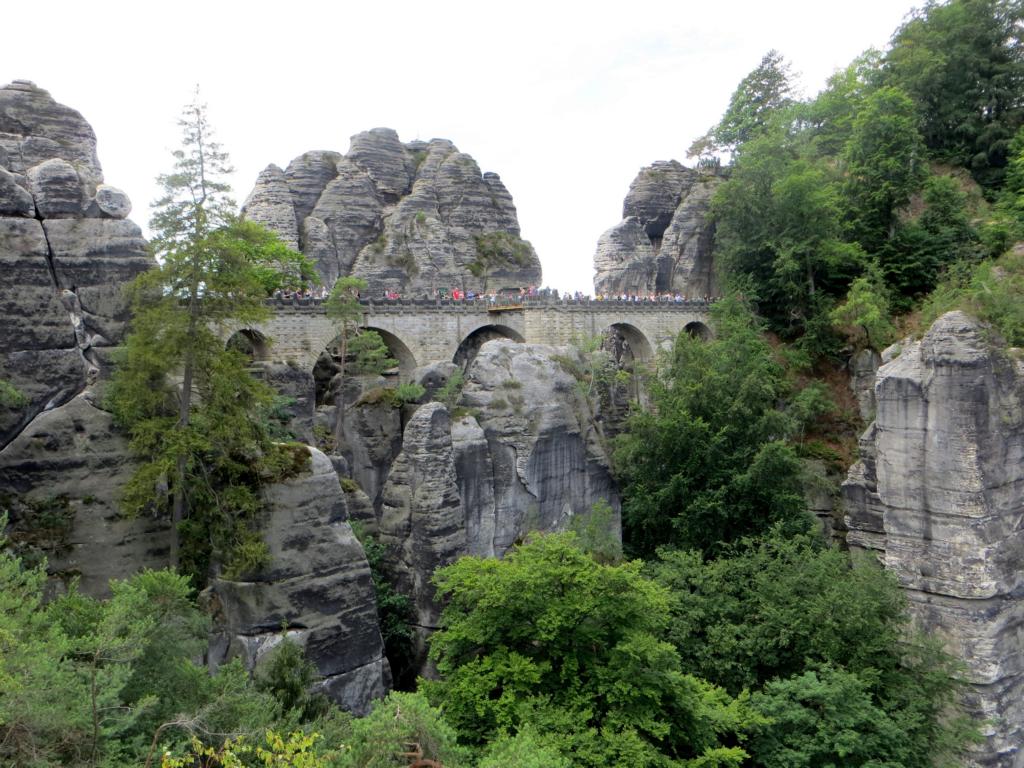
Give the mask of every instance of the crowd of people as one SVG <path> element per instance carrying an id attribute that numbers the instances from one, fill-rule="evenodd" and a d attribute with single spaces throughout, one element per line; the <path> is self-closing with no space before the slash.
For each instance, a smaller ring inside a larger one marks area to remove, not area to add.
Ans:
<path id="1" fill-rule="evenodd" d="M 637 293 L 630 292 L 610 293 L 599 293 L 595 296 L 578 291 L 561 294 L 556 288 L 529 286 L 516 289 L 503 289 L 499 291 L 481 292 L 460 288 L 438 289 L 434 295 L 424 294 L 414 297 L 406 297 L 395 290 L 383 289 L 378 298 L 383 301 L 398 301 L 403 299 L 478 302 L 499 303 L 505 304 L 533 300 L 546 301 L 550 300 L 576 303 L 601 302 L 648 303 L 683 303 L 696 302 L 709 303 L 715 299 L 709 295 L 692 296 L 678 292 L 659 292 Z M 315 286 L 309 285 L 303 289 L 293 290 L 278 289 L 273 294 L 274 299 L 282 300 L 303 299 L 323 300 L 329 297 L 330 289 L 323 285 Z M 361 299 L 374 298 L 360 295 Z"/>

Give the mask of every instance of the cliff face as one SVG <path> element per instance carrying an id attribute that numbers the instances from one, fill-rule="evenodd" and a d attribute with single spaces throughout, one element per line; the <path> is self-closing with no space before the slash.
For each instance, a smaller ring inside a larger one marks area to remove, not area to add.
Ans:
<path id="1" fill-rule="evenodd" d="M 440 402 L 421 405 L 406 425 L 401 449 L 383 487 L 379 531 L 387 550 L 387 567 L 401 591 L 412 596 L 418 634 L 422 641 L 438 626 L 440 606 L 433 602 L 432 572 L 463 555 L 500 557 L 530 533 L 566 530 L 575 515 L 586 515 L 598 500 L 609 502 L 615 514 L 608 534 L 619 537 L 618 495 L 610 474 L 608 453 L 573 378 L 561 368 L 558 357 L 574 354 L 569 350 L 497 340 L 486 342 L 467 370 L 466 380 L 454 420 Z M 429 370 L 425 376 L 440 376 L 440 370 Z"/>
<path id="2" fill-rule="evenodd" d="M 1021 640 L 1024 604 L 1021 599 L 1024 577 L 1024 364 L 992 349 L 980 325 L 959 311 L 942 316 L 919 342 L 911 344 L 878 371 L 875 388 L 878 415 L 861 440 L 862 461 L 852 468 L 843 489 L 850 545 L 876 551 L 907 592 L 915 620 L 927 632 L 939 635 L 966 664 L 971 707 L 986 720 L 987 745 L 977 753 L 976 765 L 1008 767 L 1021 765 L 1024 736 L 1024 644 Z"/>
<path id="3" fill-rule="evenodd" d="M 354 275 L 368 280 L 370 296 L 390 289 L 406 296 L 435 295 L 438 289 L 492 290 L 541 284 L 540 263 L 530 244 L 522 241 L 513 200 L 496 173 L 482 173 L 473 159 L 446 140 L 402 143 L 392 129 L 378 128 L 353 136 L 348 154 L 314 151 L 295 158 L 284 171 L 272 164 L 261 173 L 243 208 L 244 216 L 276 230 L 287 243 L 310 256 L 328 287 L 340 276 Z"/>
<path id="4" fill-rule="evenodd" d="M 670 292 L 692 297 L 717 295 L 711 255 L 714 235 L 713 225 L 707 221 L 711 197 L 719 182 L 719 177 L 687 168 L 675 161 L 661 161 L 642 169 L 631 185 L 623 205 L 623 220 L 600 237 L 594 259 L 595 273 L 594 284 L 596 294 L 643 294 Z"/>
<path id="5" fill-rule="evenodd" d="M 125 439 L 113 430 L 110 415 L 101 409 L 99 394 L 91 387 L 107 366 L 107 355 L 123 336 L 128 307 L 121 293 L 122 285 L 152 265 L 138 226 L 125 218 L 132 208 L 126 194 L 104 184 L 93 131 L 79 113 L 55 102 L 47 92 L 23 80 L 0 88 L 0 378 L 21 393 L 0 408 L 0 504 L 9 508 L 12 523 L 11 538 L 22 547 L 41 547 L 49 556 L 50 571 L 63 577 L 80 576 L 84 589 L 94 594 L 105 593 L 108 578 L 124 578 L 142 567 L 159 567 L 167 560 L 167 525 L 152 519 L 124 520 L 117 515 L 117 491 L 133 470 Z"/>
<path id="6" fill-rule="evenodd" d="M 6 380 L 20 391 L 27 401 L 0 410 L 0 448 L 7 444 L 38 414 L 68 401 L 96 377 L 103 366 L 104 352 L 120 340 L 128 316 L 120 286 L 152 265 L 138 227 L 126 218 L 132 208 L 126 194 L 103 183 L 93 130 L 78 112 L 55 102 L 47 92 L 26 81 L 16 81 L 0 89 L 0 274 L 0 328 L 0 380 Z"/>

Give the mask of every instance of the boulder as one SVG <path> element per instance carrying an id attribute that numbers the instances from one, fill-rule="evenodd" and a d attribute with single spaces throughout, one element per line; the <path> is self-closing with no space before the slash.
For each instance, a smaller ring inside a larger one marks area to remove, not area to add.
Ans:
<path id="1" fill-rule="evenodd" d="M 74 167 L 67 161 L 54 157 L 27 170 L 28 185 L 34 199 L 36 210 L 43 219 L 79 217 L 83 214 L 83 193 L 82 184 Z"/>
<path id="2" fill-rule="evenodd" d="M 115 219 L 126 219 L 132 210 L 132 204 L 126 193 L 115 187 L 107 185 L 101 185 L 97 187 L 94 200 L 99 211 L 102 216 Z"/>
<path id="3" fill-rule="evenodd" d="M 29 169 L 51 159 L 61 159 L 73 167 L 84 185 L 86 194 L 91 197 L 97 185 L 103 182 L 102 170 L 96 152 L 96 137 L 91 127 L 78 112 L 54 101 L 50 94 L 29 81 L 17 80 L 0 88 L 0 151 L 6 159 L 2 164 L 13 173 L 26 174 Z"/>

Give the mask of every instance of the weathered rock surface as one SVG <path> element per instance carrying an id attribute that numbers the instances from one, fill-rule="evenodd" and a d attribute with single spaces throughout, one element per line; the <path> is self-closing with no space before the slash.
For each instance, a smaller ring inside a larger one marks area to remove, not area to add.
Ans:
<path id="1" fill-rule="evenodd" d="M 874 389 L 875 376 L 878 369 L 882 363 L 882 359 L 878 352 L 868 348 L 856 352 L 850 359 L 848 365 L 850 376 L 850 388 L 857 400 L 860 416 L 866 422 L 873 421 L 876 407 Z"/>
<path id="2" fill-rule="evenodd" d="M 242 207 L 242 215 L 246 218 L 261 224 L 276 232 L 282 241 L 290 248 L 299 250 L 299 232 L 292 195 L 284 172 L 278 166 L 271 164 L 259 174 L 256 185 Z"/>
<path id="3" fill-rule="evenodd" d="M 451 423 L 447 409 L 439 403 L 429 403 L 418 409 L 406 426 L 402 450 L 393 464 L 382 494 L 382 509 L 379 526 L 380 541 L 387 547 L 387 567 L 399 591 L 412 597 L 416 627 L 424 634 L 439 626 L 440 606 L 434 602 L 434 589 L 430 579 L 435 570 L 451 563 L 466 551 L 466 534 L 463 505 L 459 493 L 453 457 Z"/>
<path id="4" fill-rule="evenodd" d="M 619 494 L 610 473 L 607 447 L 594 424 L 588 406 L 577 391 L 576 380 L 554 359 L 556 354 L 573 354 L 572 350 L 496 340 L 485 342 L 467 373 L 460 404 L 476 415 L 462 419 L 453 432 L 458 482 L 465 509 L 468 553 L 499 557 L 530 531 L 565 530 L 574 515 L 586 514 L 599 499 L 609 502 L 616 514 L 614 535 L 618 536 Z"/>
<path id="5" fill-rule="evenodd" d="M 720 177 L 684 167 L 676 161 L 660 161 L 641 170 L 631 185 L 623 206 L 623 221 L 600 236 L 595 255 L 595 292 L 599 294 L 642 294 L 669 292 L 691 297 L 709 296 L 717 293 L 711 257 L 714 229 L 707 219 L 711 198 Z"/>
<path id="6" fill-rule="evenodd" d="M 68 162 L 58 158 L 53 158 L 31 168 L 27 172 L 29 187 L 35 201 L 36 209 L 42 218 L 60 218 L 81 216 L 83 209 L 83 194 L 82 183 L 74 167 Z"/>
<path id="7" fill-rule="evenodd" d="M 27 188 L 27 180 L 22 181 L 16 176 L 0 166 L 0 216 L 11 216 L 34 217 L 35 213 L 35 208 L 32 195 Z"/>
<path id="8" fill-rule="evenodd" d="M 365 714 L 372 700 L 384 695 L 390 677 L 378 623 L 375 593 L 365 555 L 346 520 L 344 497 L 331 461 L 319 451 L 311 448 L 311 471 L 265 489 L 266 521 L 264 536 L 271 552 L 271 564 L 265 569 L 236 580 L 216 578 L 209 589 L 209 600 L 216 616 L 209 661 L 215 667 L 238 655 L 252 669 L 267 651 L 278 642 L 283 624 L 290 628 L 290 638 L 301 645 L 323 679 L 319 685 L 336 703 L 358 714 Z"/>
<path id="9" fill-rule="evenodd" d="M 47 551 L 49 572 L 63 578 L 77 576 L 85 594 L 107 595 L 109 579 L 124 579 L 144 568 L 166 567 L 169 550 L 169 525 L 165 519 L 142 516 L 128 520 L 119 515 L 118 502 L 122 487 L 135 470 L 125 437 L 113 428 L 111 415 L 95 406 L 96 394 L 89 390 L 59 407 L 38 415 L 0 454 L 3 479 L 0 493 L 15 496 L 13 521 L 16 530 L 22 522 L 34 527 L 33 509 L 60 509 L 69 518 L 55 548 Z M 18 510 L 29 518 L 18 521 Z"/>
<path id="10" fill-rule="evenodd" d="M 297 242 L 303 252 L 315 262 L 324 282 L 329 286 L 340 276 L 354 275 L 367 279 L 371 296 L 390 289 L 406 296 L 435 295 L 438 289 L 491 290 L 540 284 L 540 263 L 530 244 L 522 241 L 512 197 L 496 173 L 482 173 L 474 160 L 445 139 L 403 144 L 392 129 L 378 128 L 352 136 L 349 153 L 309 152 L 293 160 L 283 173 L 274 165 L 262 171 L 246 204 L 246 215 L 271 227 L 289 243 Z M 478 237 L 485 237 L 483 249 L 478 246 Z"/>
<path id="11" fill-rule="evenodd" d="M 86 196 L 91 196 L 102 179 L 102 172 L 96 151 L 96 137 L 91 127 L 78 112 L 53 100 L 49 93 L 28 81 L 16 80 L 0 89 L 0 163 L 13 173 L 25 174 L 33 167 L 53 159 L 60 159 L 70 164 L 84 183 Z"/>
<path id="12" fill-rule="evenodd" d="M 123 334 L 128 309 L 121 289 L 123 284 L 152 265 L 138 227 L 124 218 L 131 206 L 123 192 L 104 185 L 93 131 L 79 113 L 55 102 L 47 92 L 23 80 L 0 88 L 0 275 L 0 378 L 16 387 L 26 398 L 25 404 L 0 409 L 0 447 L 6 444 L 40 412 L 67 402 L 103 369 L 103 348 L 115 345 Z"/>
<path id="13" fill-rule="evenodd" d="M 1007 767 L 1021 765 L 1024 736 L 1024 646 L 1020 631 L 1024 616 L 1024 470 L 1024 365 L 996 351 L 979 324 L 961 312 L 950 312 L 937 320 L 921 341 L 904 346 L 899 356 L 879 369 L 875 387 L 877 417 L 862 439 L 863 461 L 853 467 L 844 487 L 850 543 L 876 550 L 907 592 L 915 619 L 925 631 L 942 637 L 952 652 L 966 661 L 972 708 L 985 720 L 986 743 L 974 756 L 975 765 Z"/>

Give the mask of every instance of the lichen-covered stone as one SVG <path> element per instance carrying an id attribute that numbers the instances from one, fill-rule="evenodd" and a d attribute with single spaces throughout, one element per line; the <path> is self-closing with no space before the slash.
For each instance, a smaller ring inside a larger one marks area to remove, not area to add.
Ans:
<path id="1" fill-rule="evenodd" d="M 129 315 L 128 300 L 124 292 L 124 285 L 154 264 L 139 227 L 131 220 L 105 219 L 56 219 L 43 222 L 50 250 L 54 272 L 60 288 L 70 290 L 78 296 L 86 326 L 112 344 L 122 338 Z"/>
<path id="2" fill-rule="evenodd" d="M 470 424 L 460 427 L 459 464 L 466 474 L 458 476 L 464 497 L 481 500 L 467 511 L 476 535 L 468 541 L 472 552 L 501 556 L 529 531 L 553 531 L 567 528 L 573 516 L 588 513 L 598 500 L 608 501 L 617 514 L 619 506 L 617 489 L 609 470 L 608 449 L 572 376 L 563 369 L 556 356 L 576 354 L 572 351 L 495 339 L 484 344 L 468 371 L 460 405 L 472 411 L 486 439 L 490 470 L 486 458 L 471 456 L 470 445 L 481 445 L 478 432 Z M 619 535 L 617 518 L 611 534 Z"/>
<path id="3" fill-rule="evenodd" d="M 94 200 L 101 214 L 107 217 L 117 219 L 126 219 L 131 212 L 132 208 L 131 201 L 126 193 L 115 187 L 107 185 L 101 185 L 97 188 Z"/>
<path id="4" fill-rule="evenodd" d="M 26 187 L 28 180 L 22 181 L 0 165 L 0 216 L 35 217 L 35 205 L 31 194 Z"/>
<path id="5" fill-rule="evenodd" d="M 419 408 L 406 425 L 401 453 L 395 460 L 382 493 L 382 508 L 378 536 L 387 549 L 386 563 L 398 589 L 412 598 L 416 626 L 424 633 L 439 627 L 440 607 L 434 600 L 433 573 L 466 552 L 466 534 L 463 508 L 458 488 L 452 450 L 451 421 L 446 408 L 438 403 L 429 403 Z"/>
<path id="6" fill-rule="evenodd" d="M 983 327 L 960 311 L 941 316 L 920 341 L 905 345 L 899 355 L 878 370 L 875 388 L 878 416 L 862 440 L 862 462 L 852 469 L 844 489 L 851 543 L 875 549 L 906 591 L 914 618 L 924 631 L 943 638 L 950 650 L 965 661 L 972 708 L 985 720 L 986 743 L 972 756 L 975 764 L 1005 768 L 1018 765 L 1024 740 L 1024 648 L 1018 631 L 1024 618 L 1024 602 L 1019 599 L 1024 582 L 1024 366 L 996 350 Z"/>

